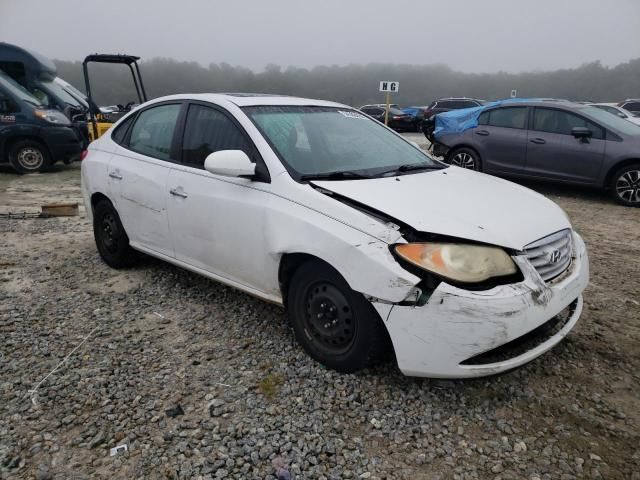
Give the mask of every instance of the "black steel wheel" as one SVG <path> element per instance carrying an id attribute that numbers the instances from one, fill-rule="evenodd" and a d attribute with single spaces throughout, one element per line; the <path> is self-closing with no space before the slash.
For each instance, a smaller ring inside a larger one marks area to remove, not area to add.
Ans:
<path id="1" fill-rule="evenodd" d="M 94 219 L 93 223 L 94 237 L 97 248 L 102 258 L 107 264 L 113 268 L 121 268 L 130 266 L 135 263 L 136 258 L 135 251 L 129 246 L 129 239 L 121 222 L 117 212 L 111 203 L 107 200 L 101 200 L 94 208 Z"/>
<path id="2" fill-rule="evenodd" d="M 640 207 L 640 164 L 632 164 L 621 168 L 612 176 L 611 192 L 617 202 L 624 205 L 629 206 Z"/>
<path id="3" fill-rule="evenodd" d="M 352 318 L 353 314 L 349 302 L 341 291 L 333 284 L 324 280 L 307 285 L 304 294 L 306 309 L 303 321 L 306 334 L 312 336 L 317 343 L 318 348 L 328 355 L 338 355 L 347 352 L 352 345 L 356 335 L 356 325 Z"/>
<path id="4" fill-rule="evenodd" d="M 287 305 L 289 319 L 298 341 L 310 356 L 330 368 L 343 372 L 354 372 L 370 365 L 383 358 L 385 353 L 389 351 L 390 342 L 385 328 L 375 309 L 361 294 L 352 290 L 336 270 L 321 261 L 309 261 L 300 266 L 295 272 L 289 282 Z"/>

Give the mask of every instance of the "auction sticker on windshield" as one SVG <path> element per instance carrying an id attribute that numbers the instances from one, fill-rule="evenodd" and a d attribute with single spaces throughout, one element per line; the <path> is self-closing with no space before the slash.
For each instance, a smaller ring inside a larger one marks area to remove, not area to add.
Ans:
<path id="1" fill-rule="evenodd" d="M 363 115 L 356 112 L 350 111 L 343 111 L 339 110 L 339 113 L 346 117 L 351 118 L 361 119 L 365 119 L 367 118 Z"/>

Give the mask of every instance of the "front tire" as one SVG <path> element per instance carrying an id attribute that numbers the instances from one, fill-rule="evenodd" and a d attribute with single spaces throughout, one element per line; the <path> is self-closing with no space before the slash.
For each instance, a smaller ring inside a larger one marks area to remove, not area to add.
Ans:
<path id="1" fill-rule="evenodd" d="M 610 186 L 611 193 L 614 199 L 619 203 L 626 206 L 640 207 L 640 163 L 637 163 L 625 166 L 616 171 L 612 178 Z"/>
<path id="2" fill-rule="evenodd" d="M 20 174 L 24 174 L 40 172 L 46 169 L 51 163 L 51 158 L 46 148 L 40 142 L 33 140 L 20 140 L 13 144 L 9 151 L 9 161 L 13 168 Z"/>
<path id="3" fill-rule="evenodd" d="M 447 156 L 447 163 L 463 168 L 477 171 L 481 171 L 481 163 L 479 155 L 473 150 L 469 148 L 463 147 L 455 150 L 448 155 Z"/>
<path id="4" fill-rule="evenodd" d="M 343 373 L 351 373 L 371 365 L 382 359 L 389 348 L 389 341 L 387 333 L 378 314 L 371 304 L 360 293 L 353 291 L 339 273 L 328 265 L 318 261 L 309 261 L 298 268 L 291 279 L 287 299 L 288 315 L 297 340 L 311 357 L 328 367 Z"/>
<path id="5" fill-rule="evenodd" d="M 109 200 L 100 200 L 94 208 L 93 226 L 95 242 L 101 257 L 110 267 L 118 269 L 132 266 L 136 260 L 136 253 L 130 246 L 128 237 L 117 212 Z"/>

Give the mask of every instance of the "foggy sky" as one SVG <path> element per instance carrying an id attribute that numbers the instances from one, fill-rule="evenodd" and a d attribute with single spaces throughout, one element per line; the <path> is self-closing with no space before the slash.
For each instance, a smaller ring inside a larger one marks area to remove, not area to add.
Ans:
<path id="1" fill-rule="evenodd" d="M 373 62 L 421 64 L 444 63 L 459 71 L 477 72 L 549 70 L 574 67 L 596 60 L 611 67 L 640 56 L 640 0 L 427 0 L 112 0 L 97 2 L 86 0 L 0 0 L 0 40 L 35 50 L 51 58 L 80 61 L 89 53 L 131 53 L 145 58 L 167 57 L 204 64 L 225 62 L 261 70 L 269 63 L 307 67 L 326 65 Z"/>

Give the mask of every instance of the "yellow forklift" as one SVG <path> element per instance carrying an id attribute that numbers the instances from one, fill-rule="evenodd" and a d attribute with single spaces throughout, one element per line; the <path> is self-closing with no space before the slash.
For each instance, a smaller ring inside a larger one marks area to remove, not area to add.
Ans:
<path id="1" fill-rule="evenodd" d="M 86 92 L 90 109 L 89 113 L 90 121 L 89 135 L 90 141 L 97 139 L 103 134 L 121 117 L 131 110 L 132 107 L 136 105 L 134 102 L 130 102 L 125 105 L 118 105 L 118 112 L 103 113 L 93 100 L 88 70 L 88 63 L 124 64 L 128 66 L 131 72 L 138 99 L 138 105 L 147 101 L 147 95 L 142 80 L 138 63 L 139 57 L 130 55 L 114 54 L 93 54 L 86 57 L 83 62 L 83 70 Z"/>

